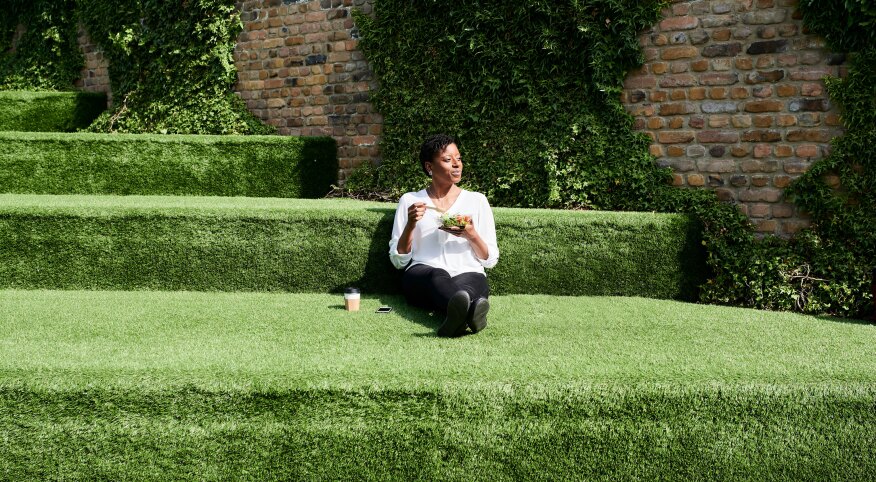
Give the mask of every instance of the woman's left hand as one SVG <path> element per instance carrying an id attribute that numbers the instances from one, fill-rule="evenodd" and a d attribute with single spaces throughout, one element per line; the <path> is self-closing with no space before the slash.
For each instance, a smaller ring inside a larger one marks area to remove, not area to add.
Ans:
<path id="1" fill-rule="evenodd" d="M 457 230 L 455 229 L 447 229 L 444 231 L 459 237 L 461 237 L 470 241 L 476 238 L 478 234 L 472 222 L 471 216 L 466 216 L 467 225 L 462 229 Z"/>

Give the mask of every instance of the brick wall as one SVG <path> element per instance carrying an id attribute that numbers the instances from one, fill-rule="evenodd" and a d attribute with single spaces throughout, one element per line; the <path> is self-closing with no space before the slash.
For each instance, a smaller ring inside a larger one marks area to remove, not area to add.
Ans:
<path id="1" fill-rule="evenodd" d="M 238 4 L 245 27 L 235 50 L 235 60 L 238 71 L 237 91 L 252 112 L 267 123 L 277 126 L 281 135 L 328 135 L 337 139 L 341 181 L 355 166 L 379 158 L 377 143 L 382 130 L 382 118 L 369 102 L 369 93 L 378 87 L 362 53 L 357 49 L 358 37 L 351 13 L 354 7 L 367 13 L 371 11 L 371 0 L 250 0 Z"/>
<path id="2" fill-rule="evenodd" d="M 88 34 L 81 26 L 78 32 L 78 39 L 84 55 L 85 61 L 85 65 L 81 72 L 80 78 L 76 83 L 76 87 L 82 90 L 92 92 L 107 92 L 108 102 L 112 106 L 112 95 L 108 70 L 108 61 L 104 56 L 102 50 L 92 42 Z"/>
<path id="3" fill-rule="evenodd" d="M 638 127 L 653 138 L 651 152 L 675 171 L 675 185 L 714 189 L 722 200 L 737 202 L 762 233 L 791 234 L 807 224 L 805 216 L 783 198 L 783 188 L 829 151 L 829 140 L 842 132 L 837 110 L 830 102 L 822 80 L 823 75 L 844 75 L 843 56 L 827 52 L 822 39 L 804 33 L 796 0 L 674 1 L 656 27 L 640 36 L 647 63 L 626 78 L 624 100 Z"/>
<path id="4" fill-rule="evenodd" d="M 807 224 L 805 216 L 783 198 L 783 188 L 829 151 L 829 140 L 842 132 L 836 108 L 830 103 L 821 78 L 825 75 L 844 75 L 844 56 L 827 52 L 821 39 L 804 33 L 795 0 L 675 0 L 665 12 L 661 22 L 640 36 L 647 64 L 627 77 L 623 98 L 638 127 L 654 139 L 651 150 L 661 164 L 674 168 L 675 185 L 715 190 L 721 199 L 737 203 L 763 233 L 792 234 Z M 249 0 L 238 3 L 245 26 L 234 53 L 239 75 L 237 90 L 251 111 L 286 135 L 331 135 L 339 142 L 340 181 L 357 165 L 380 159 L 377 146 L 382 130 L 382 119 L 367 99 L 377 84 L 362 53 L 357 50 L 357 31 L 350 14 L 354 7 L 370 13 L 373 0 Z M 87 66 L 83 74 L 84 89 L 108 90 L 105 61 L 99 51 L 86 46 Z"/>

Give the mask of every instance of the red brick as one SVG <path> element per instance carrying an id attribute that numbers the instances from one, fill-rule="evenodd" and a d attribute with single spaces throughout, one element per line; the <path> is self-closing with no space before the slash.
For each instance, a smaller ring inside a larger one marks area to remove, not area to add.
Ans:
<path id="1" fill-rule="evenodd" d="M 774 218 L 789 218 L 793 216 L 795 211 L 794 205 L 785 203 L 779 203 L 772 206 L 772 214 Z"/>
<path id="2" fill-rule="evenodd" d="M 739 58 L 735 59 L 735 65 L 737 69 L 742 70 L 750 70 L 754 67 L 751 58 Z"/>
<path id="3" fill-rule="evenodd" d="M 699 60 L 690 63 L 691 69 L 696 72 L 700 72 L 708 70 L 709 66 L 709 62 L 706 60 Z"/>
<path id="4" fill-rule="evenodd" d="M 735 115 L 732 119 L 732 123 L 734 127 L 739 128 L 746 128 L 751 127 L 752 123 L 751 116 L 747 115 Z"/>
<path id="5" fill-rule="evenodd" d="M 662 31 L 689 30 L 696 28 L 699 24 L 699 21 L 697 17 L 687 16 L 683 16 L 679 17 L 673 17 L 665 19 L 660 22 L 659 26 Z"/>
<path id="6" fill-rule="evenodd" d="M 758 158 L 769 157 L 772 153 L 772 146 L 768 144 L 757 144 L 754 146 L 753 157 Z"/>
<path id="7" fill-rule="evenodd" d="M 738 74 L 730 72 L 728 73 L 710 73 L 701 75 L 699 81 L 701 85 L 707 85 L 711 86 L 716 85 L 731 85 L 738 82 Z"/>
<path id="8" fill-rule="evenodd" d="M 698 132 L 696 135 L 697 140 L 702 143 L 735 143 L 739 141 L 739 136 L 738 132 L 728 131 L 707 130 Z"/>
<path id="9" fill-rule="evenodd" d="M 647 120 L 647 127 L 650 129 L 655 130 L 663 128 L 665 125 L 665 120 L 661 117 L 653 117 Z"/>
<path id="10" fill-rule="evenodd" d="M 696 163 L 700 172 L 713 173 L 727 173 L 736 172 L 736 162 L 732 160 L 701 160 Z"/>
<path id="11" fill-rule="evenodd" d="M 826 125 L 831 126 L 838 126 L 842 125 L 842 121 L 840 116 L 834 113 L 830 113 L 825 116 L 824 121 Z"/>
<path id="12" fill-rule="evenodd" d="M 683 147 L 674 145 L 672 146 L 667 147 L 666 151 L 668 156 L 671 157 L 680 157 L 684 155 L 685 154 L 685 150 Z"/>
<path id="13" fill-rule="evenodd" d="M 662 131 L 657 134 L 658 141 L 663 144 L 675 144 L 691 142 L 695 137 L 695 133 L 691 131 Z"/>
<path id="14" fill-rule="evenodd" d="M 715 88 L 711 88 L 709 92 L 709 97 L 714 100 L 718 100 L 727 98 L 728 93 L 728 89 L 725 87 L 717 87 Z"/>
<path id="15" fill-rule="evenodd" d="M 755 230 L 760 233 L 775 233 L 778 226 L 778 221 L 770 219 L 769 220 L 763 219 L 755 221 Z"/>
<path id="16" fill-rule="evenodd" d="M 744 99 L 749 97 L 749 92 L 747 88 L 743 87 L 735 87 L 731 89 L 731 99 Z"/>
<path id="17" fill-rule="evenodd" d="M 776 157 L 784 158 L 792 156 L 794 152 L 792 147 L 788 145 L 778 145 L 775 149 L 775 153 Z"/>
<path id="18" fill-rule="evenodd" d="M 745 111 L 750 112 L 756 113 L 765 112 L 777 112 L 783 109 L 784 104 L 779 101 L 765 100 L 767 101 L 757 101 L 749 102 L 745 104 Z"/>
<path id="19" fill-rule="evenodd" d="M 783 167 L 784 171 L 788 174 L 801 174 L 806 172 L 809 168 L 811 164 L 810 162 L 802 161 L 789 161 L 784 163 Z"/>
<path id="20" fill-rule="evenodd" d="M 826 68 L 802 68 L 804 69 L 794 70 L 790 72 L 790 79 L 793 81 L 811 81 L 820 80 L 824 77 L 832 74 L 831 70 Z"/>
<path id="21" fill-rule="evenodd" d="M 824 93 L 823 85 L 818 83 L 803 83 L 801 87 L 801 94 L 804 96 L 810 96 L 815 97 L 820 96 Z"/>
<path id="22" fill-rule="evenodd" d="M 666 60 L 674 60 L 686 58 L 696 57 L 699 53 L 698 49 L 692 46 L 680 46 L 676 47 L 670 47 L 664 49 L 661 55 L 661 59 Z"/>
<path id="23" fill-rule="evenodd" d="M 731 149 L 731 156 L 739 158 L 748 156 L 750 153 L 750 148 L 746 145 L 740 145 L 738 146 L 733 146 Z"/>
<path id="24" fill-rule="evenodd" d="M 659 114 L 663 116 L 673 115 L 688 114 L 694 112 L 694 108 L 693 104 L 689 103 L 664 103 L 659 106 Z"/>
<path id="25" fill-rule="evenodd" d="M 689 70 L 689 64 L 686 62 L 673 62 L 670 66 L 670 71 L 674 74 L 678 74 L 686 72 Z"/>
<path id="26" fill-rule="evenodd" d="M 730 120 L 729 116 L 725 115 L 714 115 L 709 117 L 709 126 L 715 128 L 719 128 L 728 127 L 730 124 Z"/>
<path id="27" fill-rule="evenodd" d="M 668 96 L 667 92 L 665 91 L 651 91 L 649 97 L 652 102 L 663 102 L 667 100 Z"/>
<path id="28" fill-rule="evenodd" d="M 797 124 L 797 117 L 793 115 L 783 114 L 776 116 L 776 122 L 777 126 L 782 127 L 788 127 L 793 126 Z"/>
<path id="29" fill-rule="evenodd" d="M 781 188 L 783 189 L 789 186 L 793 179 L 792 177 L 783 175 L 773 177 L 773 186 L 777 188 Z"/>
<path id="30" fill-rule="evenodd" d="M 782 191 L 778 189 L 770 188 L 762 188 L 760 189 L 748 189 L 740 191 L 738 195 L 739 200 L 745 202 L 768 202 L 773 203 L 778 201 L 781 199 Z"/>
<path id="31" fill-rule="evenodd" d="M 628 89 L 648 89 L 656 87 L 656 78 L 652 76 L 630 76 L 625 79 L 624 83 L 624 87 Z"/>
<path id="32" fill-rule="evenodd" d="M 729 29 L 718 29 L 713 31 L 711 36 L 713 40 L 718 41 L 726 41 L 730 39 L 732 31 Z"/>
<path id="33" fill-rule="evenodd" d="M 766 128 L 772 126 L 773 120 L 772 116 L 766 115 L 759 115 L 753 117 L 754 125 L 755 127 Z M 779 140 L 778 136 L 775 140 Z"/>
<path id="34" fill-rule="evenodd" d="M 699 187 L 705 185 L 705 180 L 703 176 L 699 174 L 688 174 L 687 177 L 687 184 L 690 186 Z"/>
<path id="35" fill-rule="evenodd" d="M 770 204 L 760 203 L 754 203 L 748 206 L 748 216 L 756 218 L 764 218 L 770 216 L 771 208 Z"/>
<path id="36" fill-rule="evenodd" d="M 701 100 L 705 99 L 706 95 L 706 89 L 702 87 L 694 87 L 689 90 L 689 100 Z"/>
<path id="37" fill-rule="evenodd" d="M 691 87 L 697 85 L 697 80 L 693 75 L 687 74 L 680 74 L 676 75 L 671 75 L 662 77 L 659 82 L 659 85 L 664 88 L 687 87 Z"/>
<path id="38" fill-rule="evenodd" d="M 765 187 L 769 185 L 770 177 L 766 175 L 752 175 L 751 178 L 751 185 L 755 187 Z"/>
<path id="39" fill-rule="evenodd" d="M 805 144 L 796 147 L 796 155 L 799 157 L 811 158 L 812 157 L 817 157 L 819 154 L 818 146 L 810 144 Z"/>

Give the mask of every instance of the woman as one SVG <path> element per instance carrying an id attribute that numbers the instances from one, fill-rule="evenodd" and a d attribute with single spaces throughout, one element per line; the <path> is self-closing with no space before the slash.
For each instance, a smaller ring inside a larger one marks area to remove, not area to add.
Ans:
<path id="1" fill-rule="evenodd" d="M 439 336 L 452 337 L 464 334 L 467 326 L 474 334 L 484 329 L 489 308 L 489 289 L 484 269 L 495 266 L 499 257 L 492 211 L 484 195 L 459 188 L 457 184 L 461 179 L 463 163 L 454 139 L 442 134 L 430 137 L 421 145 L 420 160 L 422 169 L 431 179 L 431 184 L 424 190 L 406 193 L 401 197 L 395 216 L 389 253 L 392 262 L 397 269 L 405 269 L 402 281 L 404 294 L 409 304 L 446 313 L 446 319 L 437 332 Z M 443 213 L 463 215 L 471 220 L 464 228 L 444 229 L 440 218 Z"/>

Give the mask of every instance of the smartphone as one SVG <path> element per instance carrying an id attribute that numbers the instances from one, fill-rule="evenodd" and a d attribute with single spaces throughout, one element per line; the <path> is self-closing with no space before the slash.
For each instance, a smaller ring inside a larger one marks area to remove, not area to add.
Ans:
<path id="1" fill-rule="evenodd" d="M 380 306 L 376 311 L 376 313 L 388 313 L 392 311 L 392 307 L 388 306 Z"/>

